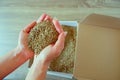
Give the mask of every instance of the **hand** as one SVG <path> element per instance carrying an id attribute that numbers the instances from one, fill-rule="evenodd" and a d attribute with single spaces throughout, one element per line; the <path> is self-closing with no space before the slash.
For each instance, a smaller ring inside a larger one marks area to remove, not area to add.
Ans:
<path id="1" fill-rule="evenodd" d="M 27 59 L 29 59 L 33 57 L 34 56 L 34 52 L 28 48 L 28 44 L 27 39 L 30 31 L 37 23 L 38 22 L 34 21 L 32 23 L 28 25 L 22 30 L 21 31 L 19 35 L 18 46 L 17 45 L 17 50 L 20 50 L 22 54 L 26 56 Z M 43 14 L 39 19 L 40 22 L 44 20 L 48 20 L 46 19 L 50 20 L 50 17 L 46 17 L 48 16 L 45 14 Z"/>
<path id="2" fill-rule="evenodd" d="M 57 42 L 54 44 L 52 44 L 43 49 L 41 53 L 38 55 L 36 59 L 38 59 L 42 60 L 46 63 L 48 64 L 54 59 L 59 56 L 61 52 L 64 48 L 64 43 L 66 34 L 67 33 L 63 32 L 59 35 Z"/>
<path id="3" fill-rule="evenodd" d="M 21 31 L 19 35 L 18 44 L 17 48 L 21 51 L 21 54 L 25 55 L 27 59 L 28 59 L 34 56 L 34 52 L 28 48 L 28 44 L 27 40 L 30 30 L 36 25 L 36 21 L 33 21 L 32 23 L 27 26 L 22 30 Z"/>

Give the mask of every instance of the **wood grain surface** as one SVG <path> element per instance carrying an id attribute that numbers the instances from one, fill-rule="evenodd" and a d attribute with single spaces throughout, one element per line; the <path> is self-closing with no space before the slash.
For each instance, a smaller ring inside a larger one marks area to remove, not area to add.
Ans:
<path id="1" fill-rule="evenodd" d="M 0 56 L 4 55 L 6 53 L 16 47 L 18 39 L 18 36 L 21 29 L 22 29 L 28 24 L 34 20 L 37 20 L 39 16 L 43 13 L 46 13 L 52 16 L 52 17 L 56 17 L 58 20 L 65 21 L 77 21 L 81 22 L 84 18 L 90 14 L 95 13 L 100 14 L 107 15 L 120 18 L 120 0 L 0 0 Z"/>

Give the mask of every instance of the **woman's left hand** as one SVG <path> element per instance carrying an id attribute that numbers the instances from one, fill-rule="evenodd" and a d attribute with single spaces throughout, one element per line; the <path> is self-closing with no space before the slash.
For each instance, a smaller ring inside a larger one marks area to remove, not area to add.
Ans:
<path id="1" fill-rule="evenodd" d="M 36 21 L 33 21 L 32 23 L 27 26 L 22 30 L 21 31 L 19 35 L 18 44 L 17 49 L 19 49 L 21 53 L 25 55 L 27 59 L 32 58 L 34 56 L 34 52 L 28 48 L 28 41 L 27 41 L 30 30 L 36 25 Z"/>

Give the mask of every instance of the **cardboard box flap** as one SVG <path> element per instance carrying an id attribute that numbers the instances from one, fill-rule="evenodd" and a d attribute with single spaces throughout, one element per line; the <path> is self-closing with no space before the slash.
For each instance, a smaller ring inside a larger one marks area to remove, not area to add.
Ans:
<path id="1" fill-rule="evenodd" d="M 90 15 L 81 23 L 79 24 L 83 24 L 94 25 L 104 27 L 118 28 L 120 29 L 120 19 L 118 18 L 113 17 L 109 16 L 101 15 L 96 14 L 92 14 Z"/>
<path id="2" fill-rule="evenodd" d="M 120 80 L 120 44 L 120 19 L 108 16 L 93 14 L 89 16 L 78 26 L 77 40 L 76 44 L 76 48 L 75 65 L 73 75 L 77 80 L 79 80 L 82 78 L 83 78 L 87 80 Z"/>

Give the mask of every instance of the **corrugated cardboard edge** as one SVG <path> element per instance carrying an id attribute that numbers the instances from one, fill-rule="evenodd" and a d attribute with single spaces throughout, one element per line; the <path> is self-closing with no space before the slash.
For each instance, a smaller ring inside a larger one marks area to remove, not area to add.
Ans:
<path id="1" fill-rule="evenodd" d="M 79 68 L 77 64 L 79 64 L 79 61 L 78 54 L 81 54 L 78 52 L 79 48 L 79 43 L 78 45 L 79 41 L 78 39 L 79 35 L 80 31 L 79 33 L 80 29 L 80 25 L 85 25 L 83 24 L 98 26 L 112 28 L 116 29 L 120 29 L 120 19 L 118 18 L 113 17 L 104 15 L 94 14 L 92 14 L 90 15 L 87 17 L 86 17 L 85 21 L 84 19 L 81 23 L 80 22 L 78 27 L 77 30 L 78 28 L 77 33 L 77 37 L 76 46 L 76 50 L 75 54 L 76 52 L 75 56 L 76 54 L 75 59 L 75 64 L 73 72 L 73 79 L 78 80 L 82 79 L 81 78 L 81 76 L 79 74 Z M 85 79 L 88 80 L 92 80 L 90 79 Z"/>
<path id="2" fill-rule="evenodd" d="M 79 23 L 81 24 L 85 24 L 98 26 L 105 27 L 113 28 L 120 29 L 119 25 L 120 27 L 120 19 L 118 18 L 117 18 L 110 16 L 102 15 L 96 14 L 92 14 L 87 17 L 86 18 L 83 22 Z"/>

